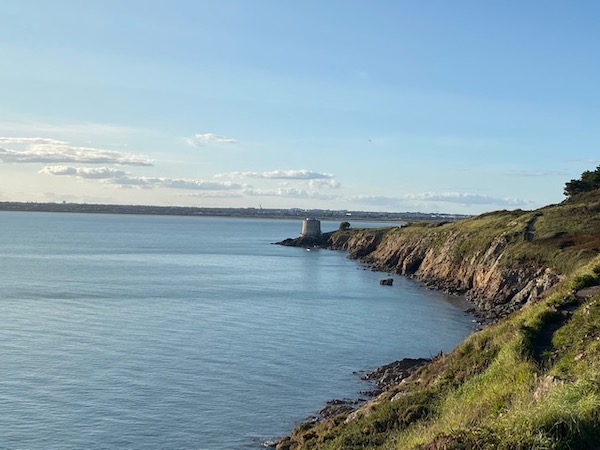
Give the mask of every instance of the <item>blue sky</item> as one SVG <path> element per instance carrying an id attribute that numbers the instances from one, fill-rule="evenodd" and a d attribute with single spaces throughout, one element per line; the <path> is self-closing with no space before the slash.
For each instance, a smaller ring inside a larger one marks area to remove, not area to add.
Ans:
<path id="1" fill-rule="evenodd" d="M 563 200 L 563 183 L 600 164 L 598 125 L 600 121 L 600 60 L 598 56 L 600 3 L 589 1 L 282 1 L 278 0 L 114 1 L 23 0 L 0 3 L 0 169 L 0 200 L 245 207 L 285 207 L 366 210 L 442 212 L 473 214 L 498 209 L 530 209 Z"/>

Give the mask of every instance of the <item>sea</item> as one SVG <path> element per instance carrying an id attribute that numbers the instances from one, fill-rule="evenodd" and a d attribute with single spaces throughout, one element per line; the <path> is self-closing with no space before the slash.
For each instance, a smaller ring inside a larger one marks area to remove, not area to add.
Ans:
<path id="1" fill-rule="evenodd" d="M 0 449 L 160 449 L 257 450 L 268 440 L 287 434 L 304 419 L 319 412 L 329 399 L 358 397 L 360 391 L 373 388 L 359 374 L 404 357 L 429 357 L 452 349 L 476 328 L 472 317 L 465 313 L 465 300 L 435 292 L 410 279 L 394 276 L 394 286 L 379 286 L 379 280 L 389 275 L 370 271 L 340 251 L 283 247 L 271 243 L 300 234 L 300 220 L 17 212 L 0 212 Z M 322 222 L 323 232 L 337 229 L 339 222 Z M 379 225 L 351 223 L 353 227 Z"/>

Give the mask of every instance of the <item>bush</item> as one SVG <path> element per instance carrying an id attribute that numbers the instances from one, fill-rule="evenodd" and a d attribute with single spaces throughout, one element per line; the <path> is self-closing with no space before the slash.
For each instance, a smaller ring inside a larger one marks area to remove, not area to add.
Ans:
<path id="1" fill-rule="evenodd" d="M 570 198 L 578 194 L 595 190 L 600 188 L 600 165 L 593 171 L 586 171 L 582 173 L 580 179 L 573 179 L 565 184 L 564 195 Z"/>

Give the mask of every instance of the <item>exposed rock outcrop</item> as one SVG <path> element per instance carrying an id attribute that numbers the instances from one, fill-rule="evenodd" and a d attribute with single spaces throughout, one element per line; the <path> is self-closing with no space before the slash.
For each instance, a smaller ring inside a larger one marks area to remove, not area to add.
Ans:
<path id="1" fill-rule="evenodd" d="M 522 234 L 503 233 L 479 243 L 479 247 L 471 248 L 469 231 L 433 228 L 425 230 L 398 230 L 394 232 L 383 230 L 362 230 L 333 233 L 328 242 L 328 248 L 347 251 L 350 258 L 357 259 L 375 269 L 412 277 L 433 288 L 454 294 L 462 294 L 479 308 L 481 316 L 486 319 L 495 319 L 511 313 L 536 298 L 559 281 L 559 276 L 549 268 L 530 260 L 505 259 L 505 251 L 515 239 L 523 239 Z"/>
<path id="2" fill-rule="evenodd" d="M 388 389 L 392 386 L 397 385 L 413 373 L 414 373 L 416 369 L 426 363 L 431 361 L 431 359 L 419 358 L 404 358 L 404 359 L 387 364 L 365 374 L 361 378 L 364 380 L 369 380 L 374 381 L 375 385 L 380 391 L 384 391 Z"/>
<path id="3" fill-rule="evenodd" d="M 328 247 L 331 236 L 334 233 L 330 232 L 328 233 L 324 233 L 320 236 L 300 236 L 296 238 L 288 238 L 274 244 L 295 247 L 311 248 L 318 247 L 324 248 Z"/>
<path id="4" fill-rule="evenodd" d="M 597 420 L 590 422 L 590 415 L 572 413 L 579 410 L 579 399 L 589 395 L 597 372 L 598 337 L 596 332 L 599 313 L 597 297 L 600 292 L 600 223 L 598 190 L 588 196 L 533 211 L 498 211 L 450 224 L 416 223 L 403 228 L 339 230 L 330 236 L 326 248 L 342 250 L 372 269 L 412 277 L 433 288 L 464 295 L 476 305 L 476 311 L 491 321 L 516 312 L 499 323 L 475 333 L 448 355 L 440 355 L 411 373 L 401 368 L 397 378 L 394 365 L 384 366 L 368 377 L 387 383 L 382 392 L 349 413 L 347 406 L 321 422 L 303 423 L 290 436 L 279 441 L 278 449 L 318 448 L 321 443 L 337 448 L 390 448 L 413 438 L 415 429 L 434 430 L 429 437 L 414 443 L 415 448 L 495 448 L 498 443 L 530 448 L 546 445 L 562 448 L 575 443 L 577 447 L 588 448 L 598 440 L 581 430 L 598 428 Z M 529 423 L 544 407 L 554 408 L 557 398 L 572 405 L 557 417 L 554 425 L 545 417 Z M 574 423 L 566 434 L 556 432 L 557 423 Z M 469 413 L 456 429 L 454 417 L 469 409 Z M 473 398 L 473 392 L 486 392 L 485 402 Z M 526 312 L 516 311 L 531 302 Z M 510 427 L 505 420 L 510 416 L 514 417 Z M 522 407 L 530 404 L 532 415 Z M 513 381 L 522 387 L 512 390 Z M 523 432 L 514 433 L 527 422 Z"/>

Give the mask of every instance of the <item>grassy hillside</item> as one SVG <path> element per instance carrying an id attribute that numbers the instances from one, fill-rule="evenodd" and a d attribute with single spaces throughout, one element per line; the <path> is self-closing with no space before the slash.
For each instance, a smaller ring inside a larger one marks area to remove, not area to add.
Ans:
<path id="1" fill-rule="evenodd" d="M 510 240 L 503 253 L 504 264 L 536 262 L 561 274 L 563 279 L 540 298 L 500 321 L 472 335 L 449 354 L 440 356 L 410 377 L 353 413 L 340 415 L 316 424 L 303 424 L 296 429 L 290 438 L 279 443 L 279 449 L 489 449 L 600 449 L 600 291 L 587 287 L 600 285 L 600 190 L 572 197 L 569 201 L 534 211 L 498 212 L 452 224 L 437 226 L 420 225 L 401 230 L 387 230 L 380 233 L 433 233 L 432 244 L 459 230 L 465 238 L 460 244 L 466 258 L 486 247 L 501 235 Z"/>
<path id="2" fill-rule="evenodd" d="M 548 266 L 563 274 L 567 274 L 582 263 L 591 259 L 600 252 L 600 190 L 578 196 L 560 204 L 548 206 L 534 211 L 498 211 L 452 223 L 437 223 L 417 222 L 406 228 L 393 228 L 376 231 L 367 228 L 363 233 L 383 233 L 387 235 L 411 234 L 419 238 L 427 235 L 432 247 L 441 246 L 454 233 L 459 233 L 465 237 L 461 245 L 461 257 L 468 257 L 487 247 L 501 235 L 511 242 L 504 263 L 507 265 L 515 261 L 536 261 Z M 342 236 L 362 232 L 358 230 L 348 230 L 338 233 L 338 239 Z"/>

